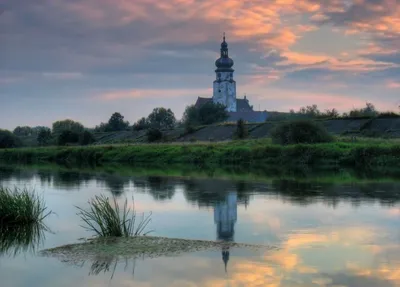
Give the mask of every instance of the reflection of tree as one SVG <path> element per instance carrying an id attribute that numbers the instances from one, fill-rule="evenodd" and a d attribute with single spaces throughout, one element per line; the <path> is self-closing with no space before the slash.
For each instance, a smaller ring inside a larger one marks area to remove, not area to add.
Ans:
<path id="1" fill-rule="evenodd" d="M 130 184 L 130 178 L 128 177 L 120 176 L 112 174 L 113 175 L 107 175 L 102 178 L 105 184 L 113 195 L 118 197 L 124 193 L 124 190 L 126 186 Z"/>
<path id="2" fill-rule="evenodd" d="M 16 169 L 12 167 L 4 166 L 0 166 L 0 184 L 3 181 L 7 181 L 13 177 L 15 172 L 16 172 Z"/>
<path id="3" fill-rule="evenodd" d="M 47 227 L 41 224 L 29 224 L 27 225 L 0 225 L 0 255 L 4 255 L 15 256 L 22 252 L 35 252 L 43 242 L 45 238 L 44 232 L 47 231 Z"/>
<path id="4" fill-rule="evenodd" d="M 189 202 L 197 204 L 200 207 L 214 207 L 216 203 L 223 202 L 227 193 L 230 192 L 236 192 L 237 196 L 237 200 L 238 204 L 243 204 L 247 206 L 249 202 L 249 197 L 253 189 L 253 185 L 247 183 L 243 181 L 233 182 L 224 180 L 212 179 L 186 179 L 182 181 L 184 188 L 184 196 Z"/>
<path id="5" fill-rule="evenodd" d="M 82 184 L 86 183 L 93 178 L 93 175 L 86 173 L 75 171 L 64 171 L 58 170 L 60 171 L 55 171 L 53 177 L 54 186 L 64 188 L 80 188 Z"/>
<path id="6" fill-rule="evenodd" d="M 47 185 L 47 186 L 51 184 L 52 174 L 52 172 L 50 171 L 39 170 L 38 169 L 37 174 L 40 180 L 42 186 L 43 185 Z"/>
<path id="7" fill-rule="evenodd" d="M 174 197 L 175 193 L 175 188 L 178 182 L 172 179 L 166 177 L 154 176 L 149 176 L 145 178 L 138 178 L 134 180 L 135 185 L 138 189 L 139 192 L 149 193 L 156 201 L 161 201 L 170 200 Z"/>

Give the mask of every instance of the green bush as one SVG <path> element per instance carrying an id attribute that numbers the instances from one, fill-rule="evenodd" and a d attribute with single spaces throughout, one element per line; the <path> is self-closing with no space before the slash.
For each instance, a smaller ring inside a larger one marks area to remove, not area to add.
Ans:
<path id="1" fill-rule="evenodd" d="M 79 142 L 82 145 L 87 145 L 91 144 L 95 142 L 95 139 L 92 133 L 86 130 L 80 135 Z"/>
<path id="2" fill-rule="evenodd" d="M 61 132 L 61 133 L 58 137 L 58 142 L 57 140 L 58 145 L 63 146 L 69 144 L 75 144 L 79 142 L 79 134 L 70 130 L 65 130 Z"/>
<path id="3" fill-rule="evenodd" d="M 333 136 L 329 134 L 323 126 L 313 121 L 305 120 L 299 120 L 280 124 L 272 130 L 271 135 L 273 143 L 284 145 L 292 144 L 309 143 L 324 143 L 331 142 L 334 140 Z"/>
<path id="4" fill-rule="evenodd" d="M 147 131 L 146 135 L 147 135 L 148 142 L 154 142 L 162 139 L 163 135 L 161 131 L 159 129 L 155 128 L 151 128 Z"/>
<path id="5" fill-rule="evenodd" d="M 0 149 L 3 148 L 11 148 L 20 147 L 22 144 L 19 138 L 14 135 L 14 134 L 7 130 L 0 130 Z"/>

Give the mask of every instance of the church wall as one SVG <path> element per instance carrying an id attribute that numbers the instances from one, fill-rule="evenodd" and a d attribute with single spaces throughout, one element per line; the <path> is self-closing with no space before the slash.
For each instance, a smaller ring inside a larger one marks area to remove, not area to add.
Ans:
<path id="1" fill-rule="evenodd" d="M 221 103 L 227 107 L 227 111 L 232 112 L 236 111 L 236 83 L 233 79 L 233 72 L 217 72 L 217 79 L 213 85 L 213 99 L 214 103 Z"/>

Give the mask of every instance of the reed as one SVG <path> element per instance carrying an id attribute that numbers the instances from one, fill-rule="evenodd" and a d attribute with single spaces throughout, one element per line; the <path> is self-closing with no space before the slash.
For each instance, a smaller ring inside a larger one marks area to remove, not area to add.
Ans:
<path id="1" fill-rule="evenodd" d="M 44 200 L 32 191 L 30 191 L 25 188 L 21 190 L 17 188 L 12 189 L 0 187 L 0 225 L 2 226 L 38 224 L 52 212 L 47 210 Z"/>
<path id="2" fill-rule="evenodd" d="M 144 232 L 151 219 L 151 213 L 145 217 L 144 214 L 139 219 L 137 216 L 133 205 L 132 209 L 128 207 L 128 201 L 126 198 L 122 210 L 120 207 L 115 197 L 114 196 L 111 204 L 108 197 L 101 195 L 102 196 L 97 196 L 89 201 L 89 209 L 87 210 L 80 207 L 76 207 L 79 211 L 78 215 L 80 216 L 82 221 L 85 223 L 84 228 L 95 233 L 98 237 L 124 237 L 145 235 L 152 231 Z"/>

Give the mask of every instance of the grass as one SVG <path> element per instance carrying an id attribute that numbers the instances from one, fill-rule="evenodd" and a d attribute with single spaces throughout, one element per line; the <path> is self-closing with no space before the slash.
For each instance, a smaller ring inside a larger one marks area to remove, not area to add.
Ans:
<path id="1" fill-rule="evenodd" d="M 0 150 L 0 161 L 7 163 L 37 163 L 50 162 L 75 165 L 85 164 L 106 165 L 116 163 L 136 166 L 155 165 L 165 165 L 182 164 L 196 166 L 210 165 L 221 166 L 233 165 L 245 167 L 264 165 L 282 166 L 286 165 L 327 165 L 356 168 L 375 167 L 397 167 L 400 159 L 400 146 L 399 141 L 382 141 L 376 142 L 368 140 L 361 140 L 354 142 L 337 141 L 332 143 L 310 144 L 300 144 L 283 146 L 272 144 L 270 139 L 254 139 L 211 143 L 209 142 L 152 144 L 112 145 L 81 147 L 55 147 L 12 149 Z"/>
<path id="2" fill-rule="evenodd" d="M 115 197 L 113 197 L 113 204 L 111 204 L 108 198 L 102 195 L 101 196 L 97 196 L 89 202 L 90 210 L 85 210 L 79 207 L 77 207 L 80 212 L 78 214 L 86 225 L 84 227 L 88 230 L 95 232 L 98 237 L 124 237 L 144 235 L 150 232 L 144 232 L 149 222 L 151 221 L 150 214 L 146 217 L 143 215 L 137 222 L 136 210 L 128 208 L 128 202 L 126 199 L 122 210 L 121 210 Z"/>
<path id="3" fill-rule="evenodd" d="M 25 188 L 21 190 L 16 187 L 14 190 L 7 188 L 0 187 L 0 225 L 4 226 L 39 224 L 52 212 L 50 211 L 47 212 L 47 208 L 42 198 L 41 198 L 33 192 L 29 191 Z"/>

